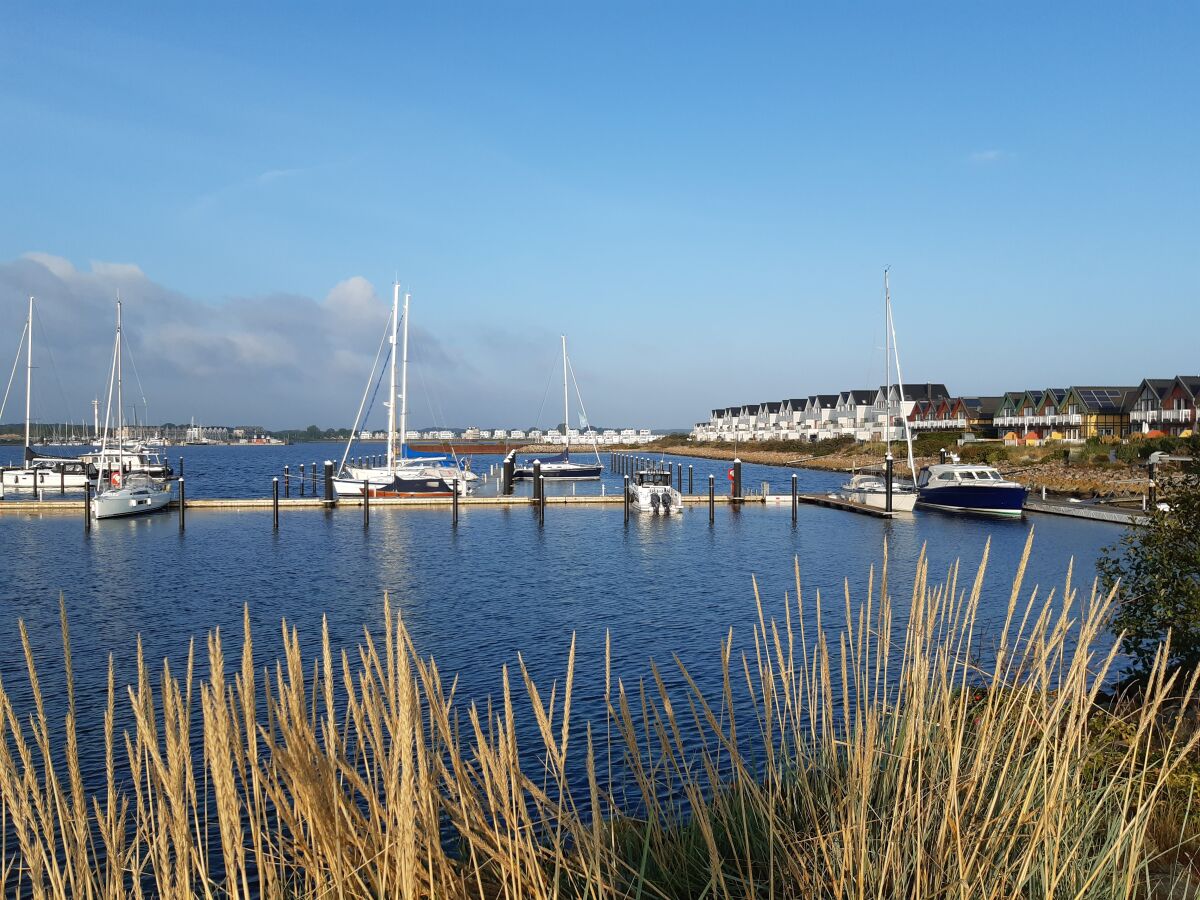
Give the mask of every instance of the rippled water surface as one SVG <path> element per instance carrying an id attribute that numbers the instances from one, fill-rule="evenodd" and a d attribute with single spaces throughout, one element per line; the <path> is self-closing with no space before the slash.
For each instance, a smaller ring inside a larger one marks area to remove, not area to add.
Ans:
<path id="1" fill-rule="evenodd" d="M 718 508 L 713 526 L 703 504 L 670 519 L 635 515 L 624 525 L 621 506 L 548 507 L 543 528 L 531 508 L 463 508 L 456 529 L 447 510 L 376 508 L 365 531 L 360 510 L 285 510 L 279 532 L 273 532 L 270 511 L 190 511 L 183 535 L 173 514 L 98 523 L 87 535 L 80 514 L 0 515 L 0 677 L 19 702 L 28 695 L 16 620 L 25 619 L 55 717 L 62 718 L 58 612 L 60 591 L 67 604 L 85 729 L 99 734 L 108 655 L 114 653 L 119 682 L 133 673 L 135 640 L 141 634 L 147 658 L 182 668 L 189 641 L 219 627 L 240 646 L 242 606 L 249 604 L 259 665 L 274 661 L 282 617 L 297 627 L 308 653 L 317 653 L 323 615 L 337 645 L 353 647 L 365 626 L 379 629 L 384 591 L 403 614 L 421 651 L 435 656 L 443 672 L 459 676 L 459 696 L 480 697 L 496 691 L 501 665 L 516 666 L 519 651 L 538 678 L 561 677 L 572 632 L 578 634 L 577 710 L 594 715 L 602 684 L 605 632 L 612 635 L 615 674 L 631 682 L 646 675 L 650 658 L 666 664 L 677 653 L 706 688 L 718 685 L 721 642 L 732 626 L 737 645 L 745 647 L 755 616 L 752 575 L 770 612 L 782 612 L 784 594 L 794 588 L 793 560 L 798 560 L 808 601 L 819 588 L 826 600 L 826 622 L 836 626 L 842 619 L 844 578 L 856 601 L 888 541 L 894 595 L 902 614 L 920 550 L 926 545 L 935 579 L 961 558 L 967 588 L 989 539 L 992 551 L 982 610 L 985 629 L 1001 623 L 1013 574 L 1030 528 L 1036 528 L 1035 550 L 1025 585 L 1061 586 L 1070 560 L 1086 594 L 1098 550 L 1121 534 L 1113 525 L 1045 516 L 1010 522 L 923 512 L 889 521 L 804 505 L 793 527 L 789 505 Z M 189 496 L 264 496 L 283 465 L 336 457 L 333 444 L 288 447 L 183 448 Z M 719 491 L 727 491 L 726 463 L 680 458 L 685 470 L 692 464 L 698 493 L 714 473 Z M 791 470 L 746 465 L 747 487 L 769 481 L 777 493 L 789 490 Z M 838 474 L 798 471 L 801 491 L 829 491 L 844 479 Z M 607 473 L 603 482 L 574 486 L 580 494 L 616 490 L 620 479 Z M 496 457 L 474 461 L 475 471 L 486 472 Z"/>

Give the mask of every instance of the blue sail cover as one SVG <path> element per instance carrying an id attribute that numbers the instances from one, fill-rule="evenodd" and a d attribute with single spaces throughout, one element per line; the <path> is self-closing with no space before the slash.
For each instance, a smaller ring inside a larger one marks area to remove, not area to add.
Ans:
<path id="1" fill-rule="evenodd" d="M 552 456 L 535 456 L 534 458 L 543 464 L 550 463 L 562 463 L 569 462 L 569 455 L 566 451 Z"/>
<path id="2" fill-rule="evenodd" d="M 408 459 L 433 458 L 443 458 L 449 454 L 445 452 L 412 450 L 407 444 L 402 447 L 401 458 Z"/>

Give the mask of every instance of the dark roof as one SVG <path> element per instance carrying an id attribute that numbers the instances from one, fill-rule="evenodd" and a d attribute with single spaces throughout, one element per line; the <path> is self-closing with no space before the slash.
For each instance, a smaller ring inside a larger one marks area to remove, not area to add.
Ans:
<path id="1" fill-rule="evenodd" d="M 759 404 L 746 404 L 741 407 L 742 414 L 757 414 L 759 408 Z"/>
<path id="2" fill-rule="evenodd" d="M 1160 401 L 1163 396 L 1170 388 L 1174 383 L 1176 379 L 1143 379 L 1138 389 L 1139 396 L 1145 388 L 1149 387 Z"/>
<path id="3" fill-rule="evenodd" d="M 967 397 L 961 398 L 964 405 L 973 412 L 983 417 L 993 417 L 998 410 L 1004 398 L 1000 396 L 985 396 L 981 397 Z"/>
<path id="4" fill-rule="evenodd" d="M 712 409 L 711 414 L 714 418 L 721 416 L 726 410 L 724 409 Z"/>
<path id="5" fill-rule="evenodd" d="M 873 402 L 877 392 L 873 390 L 851 390 L 846 392 L 856 403 L 864 403 Z"/>
<path id="6" fill-rule="evenodd" d="M 1131 409 L 1139 392 L 1138 388 L 1130 386 L 1076 386 L 1071 389 L 1089 412 L 1116 413 L 1126 412 Z"/>
<path id="7" fill-rule="evenodd" d="M 1172 381 L 1180 383 L 1193 399 L 1200 397 L 1200 376 L 1195 375 L 1189 376 L 1179 375 Z"/>
<path id="8" fill-rule="evenodd" d="M 782 401 L 773 401 L 760 404 L 760 409 L 765 406 L 765 411 L 770 412 L 780 412 L 782 405 Z"/>
<path id="9" fill-rule="evenodd" d="M 803 407 L 807 402 L 807 398 L 791 398 L 785 402 L 790 405 L 791 408 L 795 409 Z"/>
<path id="10" fill-rule="evenodd" d="M 946 385 L 941 383 L 926 383 L 922 384 L 905 384 L 905 399 L 941 400 L 950 396 Z"/>
<path id="11" fill-rule="evenodd" d="M 836 406 L 841 395 L 835 394 L 817 394 L 814 398 L 821 407 L 829 407 Z"/>
<path id="12" fill-rule="evenodd" d="M 736 416 L 736 415 L 740 414 L 741 406 L 732 406 L 727 408 L 726 408 L 725 412 L 730 415 Z"/>

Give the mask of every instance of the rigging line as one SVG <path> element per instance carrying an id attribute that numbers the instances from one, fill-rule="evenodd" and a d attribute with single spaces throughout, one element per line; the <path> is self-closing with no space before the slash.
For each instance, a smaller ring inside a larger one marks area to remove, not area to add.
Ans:
<path id="1" fill-rule="evenodd" d="M 445 422 L 439 399 L 436 412 L 432 399 L 434 395 L 425 379 L 424 369 L 416 355 L 410 353 L 410 364 L 414 362 L 419 363 L 416 367 L 417 375 L 420 380 L 427 406 L 435 428 L 441 430 Z M 457 467 L 459 464 L 459 459 L 452 442 L 450 448 L 450 455 Z"/>
<path id="2" fill-rule="evenodd" d="M 599 453 L 594 430 L 591 425 L 591 421 L 587 414 L 572 364 L 567 356 L 567 363 L 571 379 L 575 387 L 577 397 L 584 420 L 587 421 L 588 434 L 591 436 L 593 449 L 598 463 L 602 463 Z M 566 426 L 569 428 L 569 421 Z"/>
<path id="3" fill-rule="evenodd" d="M 50 362 L 50 367 L 62 401 L 64 415 L 69 416 L 70 405 L 67 400 L 55 362 L 49 340 L 43 339 L 42 345 Z M 40 314 L 40 308 L 35 306 L 34 313 L 44 339 L 46 335 L 46 328 Z"/>
<path id="4" fill-rule="evenodd" d="M 4 396 L 3 401 L 0 405 L 0 422 L 3 422 L 3 416 L 14 380 L 15 380 L 15 374 L 19 365 L 21 354 L 21 349 L 24 344 L 29 323 L 27 322 L 22 332 L 19 340 L 16 354 L 15 354 L 13 367 Z"/>
<path id="5" fill-rule="evenodd" d="M 390 320 L 386 326 L 371 369 L 360 405 L 357 412 L 351 432 L 337 470 L 339 474 L 343 471 L 361 419 L 367 401 L 376 367 L 379 365 L 381 354 L 390 334 Z"/>
<path id="6" fill-rule="evenodd" d="M 557 354 L 553 362 L 550 367 L 550 371 L 539 410 L 534 421 L 535 428 L 540 424 L 546 401 L 548 397 L 549 388 L 557 371 Z M 570 424 L 565 423 L 564 427 Z"/>
<path id="7" fill-rule="evenodd" d="M 145 396 L 144 390 L 132 351 L 131 345 L 125 353 L 129 358 L 135 375 L 144 409 L 148 418 L 148 402 Z M 142 422 L 143 426 L 149 425 L 149 422 Z"/>

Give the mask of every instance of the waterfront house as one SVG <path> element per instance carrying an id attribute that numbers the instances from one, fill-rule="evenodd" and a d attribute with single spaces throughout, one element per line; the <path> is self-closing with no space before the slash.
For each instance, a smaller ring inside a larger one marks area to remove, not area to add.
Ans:
<path id="1" fill-rule="evenodd" d="M 784 401 L 780 415 L 783 438 L 787 440 L 799 440 L 804 427 L 804 419 L 808 398 L 791 398 Z"/>
<path id="2" fill-rule="evenodd" d="M 1138 394 L 1133 407 L 1130 412 L 1130 432 L 1145 434 L 1157 429 L 1166 432 L 1165 423 L 1162 415 L 1164 397 L 1171 389 L 1176 379 L 1143 379 L 1138 388 Z"/>
<path id="3" fill-rule="evenodd" d="M 1093 437 L 1124 437 L 1129 433 L 1130 413 L 1138 399 L 1138 388 L 1133 386 L 1072 386 L 1060 403 L 1060 417 L 1063 423 L 1062 439 L 1074 442 L 1084 441 Z"/>
<path id="4" fill-rule="evenodd" d="M 982 396 L 973 398 L 962 398 L 962 402 L 966 412 L 967 426 L 970 431 L 988 436 L 995 436 L 995 416 L 1004 398 L 999 396 Z"/>
<path id="5" fill-rule="evenodd" d="M 993 423 L 1000 435 L 1012 438 L 1016 437 L 1015 429 L 1019 427 L 1019 419 L 1021 407 L 1025 391 L 1008 391 L 1000 397 L 1000 402 L 994 416 Z"/>
<path id="6" fill-rule="evenodd" d="M 770 440 L 776 438 L 776 427 L 779 419 L 782 406 L 782 401 L 769 401 L 758 404 L 758 412 L 755 418 L 754 436 L 755 440 Z"/>
<path id="7" fill-rule="evenodd" d="M 1163 398 L 1162 420 L 1165 426 L 1164 430 L 1173 435 L 1195 434 L 1197 419 L 1197 409 L 1200 404 L 1200 376 L 1181 376 L 1176 377 Z"/>
<path id="8" fill-rule="evenodd" d="M 736 428 L 737 436 L 738 440 L 750 440 L 756 428 L 759 404 L 746 404 L 740 407 Z"/>

